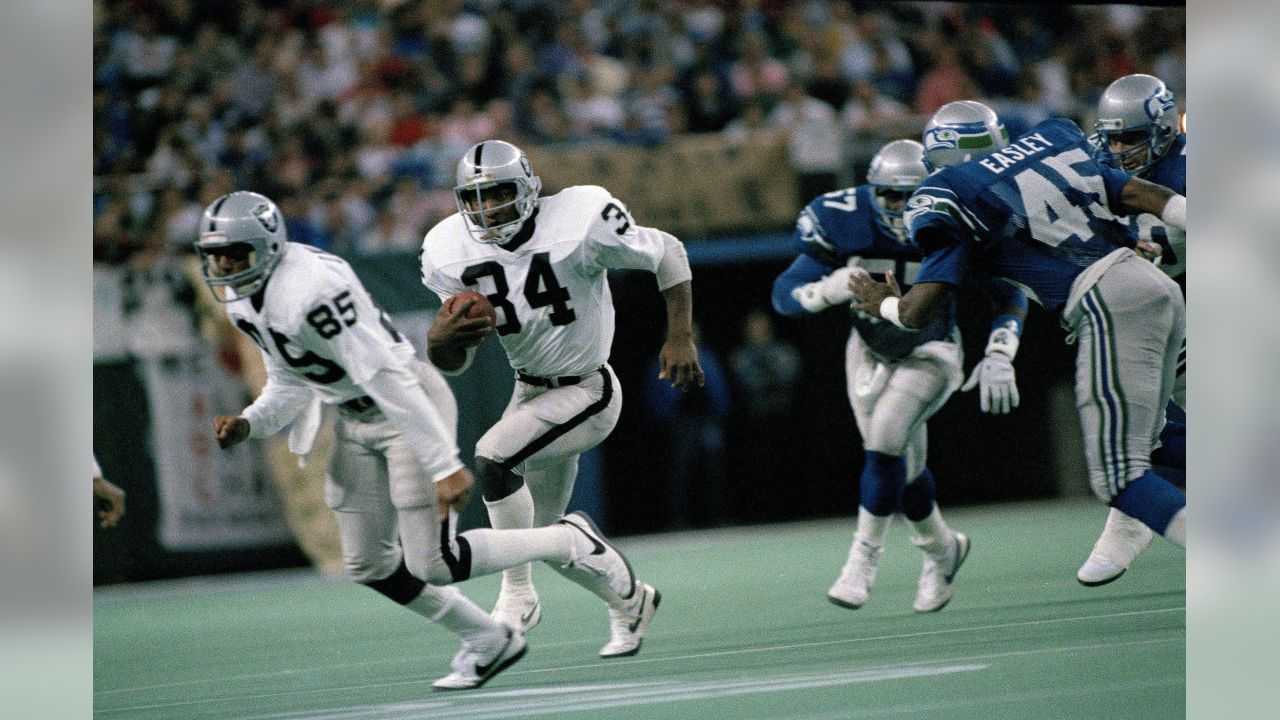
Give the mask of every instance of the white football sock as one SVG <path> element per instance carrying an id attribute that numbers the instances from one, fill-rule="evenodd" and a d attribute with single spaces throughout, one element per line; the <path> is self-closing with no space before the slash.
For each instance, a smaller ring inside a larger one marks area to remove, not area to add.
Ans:
<path id="1" fill-rule="evenodd" d="M 854 535 L 855 542 L 860 541 L 872 547 L 879 548 L 883 546 L 894 515 L 879 516 L 873 514 L 864 507 L 859 506 L 858 511 L 857 528 Z"/>
<path id="2" fill-rule="evenodd" d="M 528 484 L 522 482 L 519 489 L 507 496 L 496 501 L 484 501 L 492 527 L 496 529 L 527 529 L 533 527 L 534 515 L 534 504 Z M 513 590 L 524 591 L 531 587 L 531 566 L 527 563 L 504 570 L 502 583 L 504 592 Z"/>
<path id="3" fill-rule="evenodd" d="M 472 549 L 471 578 L 490 574 L 534 560 L 541 560 L 558 565 L 569 564 L 574 558 L 574 530 L 565 525 L 555 525 L 549 527 L 518 530 L 474 529 L 463 534 Z"/>
<path id="4" fill-rule="evenodd" d="M 408 603 L 405 607 L 441 625 L 464 640 L 473 640 L 498 631 L 498 625 L 477 605 L 452 586 L 437 586 L 427 585 L 419 595 Z"/>
<path id="5" fill-rule="evenodd" d="M 952 535 L 952 531 L 943 518 L 938 507 L 935 503 L 931 513 L 920 521 L 909 521 L 913 544 L 927 550 L 936 550 L 945 545 Z"/>

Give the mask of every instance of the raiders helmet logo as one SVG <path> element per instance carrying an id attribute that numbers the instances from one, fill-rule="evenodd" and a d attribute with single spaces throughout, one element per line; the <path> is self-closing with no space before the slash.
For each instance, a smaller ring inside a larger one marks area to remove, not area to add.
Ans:
<path id="1" fill-rule="evenodd" d="M 263 227 L 270 233 L 275 233 L 279 225 L 279 218 L 278 214 L 272 206 L 264 203 L 254 208 L 253 214 Z"/>

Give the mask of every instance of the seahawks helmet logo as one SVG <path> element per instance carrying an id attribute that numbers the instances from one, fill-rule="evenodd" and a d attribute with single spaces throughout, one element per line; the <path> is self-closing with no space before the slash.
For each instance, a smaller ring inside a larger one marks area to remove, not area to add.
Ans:
<path id="1" fill-rule="evenodd" d="M 1165 113 L 1174 107 L 1173 94 L 1166 89 L 1164 92 L 1153 95 L 1144 103 L 1144 111 L 1150 120 L 1155 121 L 1163 117 Z"/>
<path id="2" fill-rule="evenodd" d="M 279 225 L 279 217 L 275 210 L 271 205 L 263 203 L 254 208 L 253 214 L 263 227 L 270 233 L 275 233 Z"/>
<path id="3" fill-rule="evenodd" d="M 959 133 L 952 129 L 944 127 L 930 129 L 924 136 L 924 143 L 927 150 L 944 149 L 958 149 Z"/>

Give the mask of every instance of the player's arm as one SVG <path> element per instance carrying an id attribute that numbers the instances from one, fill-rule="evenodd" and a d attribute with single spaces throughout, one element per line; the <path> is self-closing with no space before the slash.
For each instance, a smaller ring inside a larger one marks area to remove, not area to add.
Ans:
<path id="1" fill-rule="evenodd" d="M 124 490 L 112 483 L 106 480 L 95 457 L 93 461 L 92 474 L 93 494 L 96 502 L 98 515 L 101 520 L 101 528 L 113 528 L 125 513 L 125 504 L 126 494 Z"/>
<path id="2" fill-rule="evenodd" d="M 468 319 L 467 314 L 476 301 L 469 300 L 462 303 L 452 312 L 447 311 L 447 302 L 442 304 L 427 335 L 427 355 L 432 364 L 448 375 L 459 375 L 471 365 L 477 347 L 495 329 L 492 320 L 487 317 Z"/>
<path id="3" fill-rule="evenodd" d="M 951 300 L 963 274 L 967 258 L 967 247 L 961 242 L 950 242 L 943 229 L 929 228 L 916 234 L 916 242 L 927 252 L 916 282 L 904 296 L 891 272 L 885 272 L 885 283 L 877 282 L 869 275 L 856 274 L 852 277 L 849 284 L 858 301 L 851 306 L 855 309 L 889 321 L 905 329 L 916 329 L 924 327 L 940 315 Z"/>
<path id="4" fill-rule="evenodd" d="M 693 336 L 691 283 L 692 273 L 683 244 L 671 234 L 659 229 L 637 225 L 622 202 L 612 197 L 604 188 L 584 189 L 584 198 L 589 197 L 601 207 L 587 232 L 581 257 L 586 274 L 609 268 L 646 270 L 654 273 L 666 306 L 667 320 L 667 335 L 659 355 L 660 369 L 659 378 L 671 382 L 673 387 L 686 388 L 696 382 L 700 387 L 705 381 Z"/>
<path id="5" fill-rule="evenodd" d="M 1164 186 L 1135 177 L 1126 177 L 1117 192 L 1110 192 L 1113 207 L 1118 205 L 1121 211 L 1131 214 L 1149 213 L 1158 217 L 1167 224 L 1182 230 L 1186 230 L 1186 197 Z M 1115 185 L 1110 179 L 1113 170 L 1104 166 L 1104 173 L 1107 174 L 1109 188 Z"/>
<path id="6" fill-rule="evenodd" d="M 851 276 L 856 273 L 866 275 L 866 271 L 853 264 L 843 267 L 834 267 L 807 254 L 801 254 L 793 262 L 774 282 L 772 294 L 772 306 L 779 314 L 791 317 L 820 312 L 831 306 L 847 304 L 855 298 L 849 283 Z"/>
<path id="7" fill-rule="evenodd" d="M 427 355 L 430 362 L 447 375 L 454 376 L 464 373 L 474 359 L 475 349 L 494 329 L 493 323 L 486 318 L 468 320 L 466 316 L 475 301 L 465 302 L 451 314 L 446 310 L 449 298 L 462 289 L 460 282 L 451 279 L 435 269 L 426 250 L 426 244 L 432 240 L 429 233 L 419 256 L 421 279 L 424 285 L 439 297 L 441 306 L 432 325 L 427 334 Z"/>
<path id="8" fill-rule="evenodd" d="M 1019 345 L 1028 305 L 1025 294 L 1009 282 L 978 273 L 971 276 L 988 296 L 992 304 L 994 316 L 988 342 L 983 356 L 961 388 L 963 392 L 978 386 L 980 393 L 980 406 L 983 412 L 1005 414 L 1017 407 L 1020 401 L 1013 364 Z"/>
<path id="9" fill-rule="evenodd" d="M 214 418 L 214 433 L 220 448 L 226 449 L 234 446 L 247 439 L 269 437 L 281 431 L 299 416 L 315 396 L 314 392 L 304 381 L 289 374 L 280 362 L 264 350 L 262 354 L 267 372 L 267 380 L 258 398 L 237 416 L 218 416 Z"/>

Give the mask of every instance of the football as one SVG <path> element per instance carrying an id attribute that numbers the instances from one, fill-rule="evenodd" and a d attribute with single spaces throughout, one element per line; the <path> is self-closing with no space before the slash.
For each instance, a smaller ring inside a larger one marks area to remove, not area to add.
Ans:
<path id="1" fill-rule="evenodd" d="M 470 300 L 476 300 L 467 314 L 468 319 L 475 319 L 483 317 L 487 317 L 496 322 L 496 310 L 487 297 L 477 291 L 464 291 L 449 297 L 445 304 L 446 311 L 452 313 Z"/>

